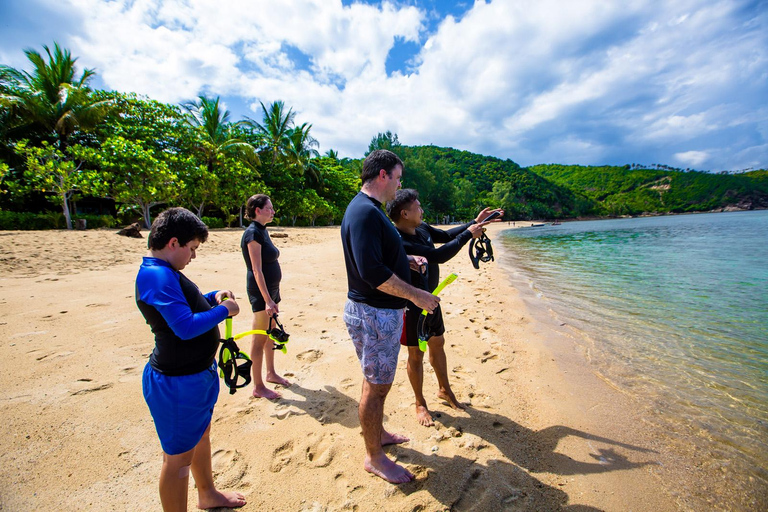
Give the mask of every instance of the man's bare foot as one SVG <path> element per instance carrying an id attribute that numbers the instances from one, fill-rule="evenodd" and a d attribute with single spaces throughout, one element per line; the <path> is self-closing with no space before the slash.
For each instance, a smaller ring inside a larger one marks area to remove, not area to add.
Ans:
<path id="1" fill-rule="evenodd" d="M 391 483 L 396 484 L 409 482 L 415 478 L 413 474 L 403 467 L 398 465 L 389 459 L 386 455 L 382 454 L 380 458 L 373 460 L 366 456 L 364 466 L 365 470 Z"/>
<path id="2" fill-rule="evenodd" d="M 266 377 L 266 381 L 271 383 L 278 384 L 284 387 L 288 387 L 292 384 L 288 380 L 276 374 L 272 374 L 268 373 Z"/>
<path id="3" fill-rule="evenodd" d="M 277 399 L 283 396 L 278 392 L 271 390 L 264 386 L 256 386 L 253 390 L 252 395 L 257 398 L 265 398 L 270 400 Z"/>
<path id="4" fill-rule="evenodd" d="M 246 503 L 245 496 L 238 492 L 222 492 L 215 490 L 205 496 L 199 496 L 198 503 L 198 508 L 201 509 L 224 508 L 236 508 L 244 506 Z"/>
<path id="5" fill-rule="evenodd" d="M 434 425 L 434 421 L 427 408 L 428 407 L 418 404 L 416 406 L 416 413 L 418 422 L 423 426 L 429 427 Z"/>
<path id="6" fill-rule="evenodd" d="M 452 391 L 447 392 L 442 390 L 438 392 L 438 398 L 439 398 L 447 402 L 452 408 L 456 409 L 465 410 L 466 406 L 459 402 Z"/>
<path id="7" fill-rule="evenodd" d="M 405 436 L 399 434 L 386 432 L 382 428 L 381 441 L 382 446 L 405 443 L 409 441 L 409 438 Z"/>

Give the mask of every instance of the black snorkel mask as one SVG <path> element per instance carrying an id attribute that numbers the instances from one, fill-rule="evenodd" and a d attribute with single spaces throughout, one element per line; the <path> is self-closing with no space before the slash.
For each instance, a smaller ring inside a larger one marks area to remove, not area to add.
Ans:
<path id="1" fill-rule="evenodd" d="M 279 350 L 285 354 L 287 351 L 286 344 L 288 343 L 290 335 L 285 331 L 281 323 L 277 319 L 277 315 L 271 315 L 270 320 L 269 327 L 266 333 L 273 342 L 273 350 Z M 273 320 L 275 325 L 273 326 Z"/>
<path id="2" fill-rule="evenodd" d="M 479 238 L 475 239 L 473 238 L 469 246 L 469 256 L 475 269 L 479 269 L 479 261 L 486 263 L 494 260 L 493 251 L 491 241 L 484 232 Z"/>
<path id="3" fill-rule="evenodd" d="M 237 389 L 247 386 L 251 381 L 251 372 L 252 362 L 249 356 L 240 350 L 233 338 L 231 336 L 223 340 L 219 352 L 219 360 L 218 364 L 221 376 L 229 389 L 229 394 L 234 394 Z M 239 377 L 243 379 L 242 383 L 238 384 Z"/>

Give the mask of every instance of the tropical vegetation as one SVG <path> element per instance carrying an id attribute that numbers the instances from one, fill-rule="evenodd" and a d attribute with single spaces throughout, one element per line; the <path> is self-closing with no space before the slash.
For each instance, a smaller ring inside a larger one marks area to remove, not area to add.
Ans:
<path id="1" fill-rule="evenodd" d="M 276 220 L 284 225 L 338 224 L 350 199 L 359 190 L 362 159 L 341 158 L 333 148 L 320 156 L 310 122 L 298 122 L 296 112 L 280 100 L 261 104 L 260 119 L 233 120 L 219 98 L 203 96 L 176 106 L 134 94 L 91 89 L 94 71 L 86 69 L 78 76 L 72 54 L 55 43 L 52 49 L 44 46 L 44 54 L 26 49 L 31 71 L 22 71 L 0 64 L 0 229 L 38 229 L 43 226 L 72 228 L 72 218 L 87 219 L 90 226 L 111 226 L 140 220 L 147 227 L 158 210 L 174 205 L 188 207 L 213 227 L 243 225 L 243 203 L 254 193 L 269 193 L 278 211 Z M 732 174 L 716 174 L 656 166 L 591 167 L 548 164 L 525 168 L 512 161 L 437 146 L 408 146 L 401 144 L 396 133 L 386 132 L 373 135 L 368 150 L 391 149 L 403 159 L 406 169 L 403 186 L 419 189 L 428 220 L 442 222 L 473 218 L 482 206 L 504 207 L 507 219 L 547 219 L 705 211 L 727 208 L 768 208 L 768 172 L 764 170 Z"/>

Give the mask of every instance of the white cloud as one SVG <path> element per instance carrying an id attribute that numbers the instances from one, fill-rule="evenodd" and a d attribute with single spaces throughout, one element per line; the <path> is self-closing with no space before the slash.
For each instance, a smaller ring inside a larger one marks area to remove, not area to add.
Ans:
<path id="1" fill-rule="evenodd" d="M 435 13 L 396 3 L 342 5 L 341 0 L 113 0 L 60 0 L 62 4 L 84 21 L 65 43 L 89 67 L 95 67 L 108 88 L 143 93 L 162 101 L 177 102 L 203 94 L 238 98 L 254 107 L 251 116 L 260 116 L 259 104 L 281 99 L 297 111 L 302 122 L 310 122 L 323 150 L 334 147 L 343 155 L 359 157 L 378 131 L 393 130 L 404 144 L 434 144 L 487 153 L 529 164 L 555 161 L 584 164 L 681 161 L 723 168 L 768 164 L 768 112 L 763 106 L 768 93 L 768 14 L 747 0 L 680 0 L 670 4 L 644 0 L 610 3 L 599 0 L 500 0 L 473 3 L 459 20 L 446 16 L 431 34 L 424 31 Z M 411 74 L 386 74 L 386 62 L 397 38 L 422 45 Z M 701 161 L 692 147 L 718 148 Z"/>
<path id="2" fill-rule="evenodd" d="M 709 153 L 706 151 L 687 151 L 685 152 L 677 153 L 673 156 L 680 162 L 685 165 L 695 166 L 699 166 L 706 162 L 709 158 Z"/>

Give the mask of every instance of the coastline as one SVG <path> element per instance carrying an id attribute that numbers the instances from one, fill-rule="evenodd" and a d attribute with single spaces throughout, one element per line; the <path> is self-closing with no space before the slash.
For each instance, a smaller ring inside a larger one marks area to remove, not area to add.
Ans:
<path id="1" fill-rule="evenodd" d="M 437 385 L 430 367 L 425 363 L 425 393 L 438 425 L 432 429 L 417 425 L 405 369 L 405 352 L 401 351 L 396 379 L 385 407 L 385 425 L 412 438 L 407 444 L 388 448 L 387 453 L 418 475 L 415 482 L 394 487 L 362 471 L 362 445 L 356 411 L 361 375 L 341 317 L 347 287 L 337 228 L 269 228 L 288 235 L 277 239 L 283 270 L 281 321 L 291 336 L 287 355 L 277 354 L 278 368 L 294 383 L 277 402 L 252 399 L 244 389 L 231 396 L 222 388 L 212 424 L 213 468 L 218 487 L 243 491 L 249 503 L 240 510 L 489 510 L 632 510 L 657 512 L 688 509 L 661 483 L 673 470 L 670 488 L 684 488 L 687 476 L 667 467 L 664 449 L 636 432 L 643 429 L 635 403 L 592 373 L 565 334 L 546 324 L 533 303 L 527 303 L 499 262 L 504 258 L 501 243 L 494 244 L 499 261 L 473 269 L 465 251 L 443 266 L 443 272 L 455 271 L 461 277 L 442 294 L 447 329 L 446 344 L 451 383 L 460 401 L 472 404 L 468 411 L 454 411 L 436 399 Z M 133 301 L 133 282 L 146 242 L 103 231 L 75 232 L 0 232 L 0 266 L 2 363 L 0 409 L 5 417 L 0 444 L 0 506 L 17 511 L 52 507 L 62 510 L 160 508 L 156 488 L 161 452 L 141 391 L 141 372 L 152 345 L 151 336 Z M 214 230 L 185 273 L 205 291 L 226 286 L 244 298 L 244 271 L 239 249 L 240 229 Z M 235 317 L 235 333 L 249 328 L 250 314 Z M 42 239 L 55 240 L 55 250 L 47 252 L 39 247 Z M 492 237 L 509 226 L 501 223 L 488 229 Z"/>
<path id="2" fill-rule="evenodd" d="M 766 487 L 747 460 L 740 458 L 731 459 L 725 456 L 726 451 L 716 445 L 725 442 L 726 431 L 708 429 L 704 410 L 701 417 L 688 418 L 671 415 L 669 406 L 658 392 L 636 385 L 624 378 L 639 371 L 627 362 L 606 355 L 598 330 L 587 323 L 581 322 L 581 329 L 571 324 L 567 314 L 561 317 L 550 308 L 548 300 L 559 301 L 557 288 L 548 287 L 550 298 L 539 292 L 526 271 L 516 266 L 520 264 L 519 258 L 503 258 L 504 244 L 499 243 L 500 265 L 504 267 L 513 286 L 517 289 L 535 321 L 552 334 L 541 339 L 553 352 L 569 388 L 577 385 L 573 371 L 590 374 L 601 381 L 603 390 L 592 388 L 599 393 L 607 391 L 612 397 L 604 397 L 607 417 L 594 416 L 600 425 L 614 418 L 615 428 L 625 430 L 630 437 L 655 450 L 658 454 L 657 464 L 649 469 L 659 480 L 681 509 L 692 510 L 758 510 L 766 503 Z M 733 488 L 739 488 L 741 492 L 735 493 Z"/>

